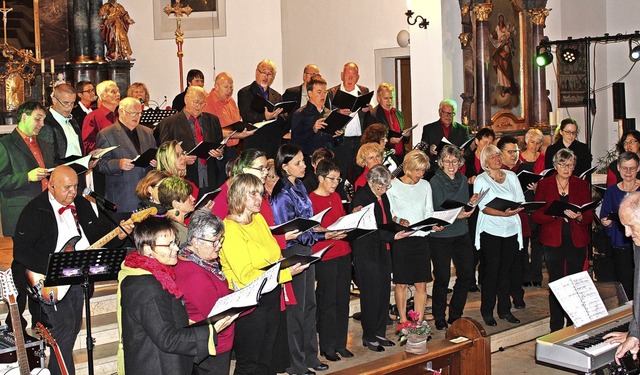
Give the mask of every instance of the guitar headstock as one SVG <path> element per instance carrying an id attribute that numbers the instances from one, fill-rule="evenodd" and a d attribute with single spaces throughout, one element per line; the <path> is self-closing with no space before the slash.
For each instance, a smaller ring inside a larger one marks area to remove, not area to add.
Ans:
<path id="1" fill-rule="evenodd" d="M 424 152 L 426 152 L 428 148 L 429 145 L 425 142 L 424 141 L 420 141 L 415 145 L 414 149 L 420 150 Z"/>
<path id="2" fill-rule="evenodd" d="M 16 303 L 18 293 L 16 288 L 14 282 L 11 268 L 4 271 L 0 271 L 0 298 L 10 304 Z"/>
<path id="3" fill-rule="evenodd" d="M 158 211 L 156 207 L 149 207 L 133 213 L 132 214 L 130 220 L 135 223 L 139 222 L 152 215 L 156 215 Z"/>
<path id="4" fill-rule="evenodd" d="M 41 336 L 42 340 L 48 345 L 53 346 L 57 345 L 57 343 L 48 330 L 41 322 L 37 322 L 36 325 L 35 329 L 37 333 Z"/>

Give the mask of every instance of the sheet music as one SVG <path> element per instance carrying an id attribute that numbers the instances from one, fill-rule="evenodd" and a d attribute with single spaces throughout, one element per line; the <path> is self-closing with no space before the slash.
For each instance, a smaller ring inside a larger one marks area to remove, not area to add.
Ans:
<path id="1" fill-rule="evenodd" d="M 476 207 L 487 194 L 489 191 L 488 187 L 487 189 L 483 190 L 481 190 L 478 194 L 478 196 L 475 204 L 471 204 L 469 203 L 467 204 L 471 207 Z"/>
<path id="2" fill-rule="evenodd" d="M 260 296 L 261 295 L 269 292 L 279 285 L 277 279 L 279 271 L 279 267 L 275 266 L 267 270 L 260 276 L 247 285 L 245 287 L 218 299 L 210 312 L 208 316 L 211 317 L 223 312 L 232 308 L 245 307 L 249 307 L 257 304 Z"/>
<path id="3" fill-rule="evenodd" d="M 314 221 L 315 221 L 319 223 L 321 222 L 323 217 L 326 213 L 327 211 L 331 209 L 331 207 L 329 207 L 315 215 L 308 219 Z"/>
<path id="4" fill-rule="evenodd" d="M 566 276 L 549 284 L 549 286 L 565 311 L 572 320 L 576 328 L 581 326 L 608 315 L 607 310 L 590 276 L 586 270 L 582 272 Z"/>
<path id="5" fill-rule="evenodd" d="M 375 222 L 375 216 L 373 207 L 374 203 L 372 203 L 360 209 L 360 211 L 349 214 L 339 218 L 326 229 L 333 231 L 360 229 L 371 230 L 376 230 L 377 226 Z"/>
<path id="6" fill-rule="evenodd" d="M 464 207 L 458 207 L 460 208 L 441 211 L 435 211 L 432 216 L 434 218 L 446 221 L 450 224 L 452 224 L 456 219 L 459 215 L 463 208 Z"/>
<path id="7" fill-rule="evenodd" d="M 259 129 L 260 128 L 275 121 L 277 119 L 270 119 L 272 120 L 268 120 L 255 123 L 251 124 L 252 125 L 257 128 Z"/>

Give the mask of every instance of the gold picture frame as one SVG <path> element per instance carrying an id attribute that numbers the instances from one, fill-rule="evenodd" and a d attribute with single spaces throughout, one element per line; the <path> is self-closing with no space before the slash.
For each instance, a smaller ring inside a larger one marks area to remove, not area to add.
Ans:
<path id="1" fill-rule="evenodd" d="M 206 0 L 209 1 L 215 1 L 215 11 L 194 11 L 187 17 L 183 17 L 181 26 L 184 33 L 184 38 L 198 38 L 218 36 L 226 36 L 226 0 Z M 153 0 L 153 13 L 154 35 L 154 40 L 171 39 L 175 39 L 176 23 L 176 19 L 174 15 L 168 16 L 164 13 L 164 7 L 171 4 L 171 0 Z M 182 0 L 181 2 L 184 6 L 189 5 L 191 1 L 197 2 L 205 0 Z"/>

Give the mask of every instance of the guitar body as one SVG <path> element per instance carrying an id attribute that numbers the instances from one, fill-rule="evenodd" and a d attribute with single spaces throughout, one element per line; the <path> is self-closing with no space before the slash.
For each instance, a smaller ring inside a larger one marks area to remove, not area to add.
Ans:
<path id="1" fill-rule="evenodd" d="M 17 362 L 16 363 L 0 364 L 0 374 L 7 375 L 22 375 L 21 371 Z M 46 368 L 35 368 L 28 373 L 31 375 L 51 375 L 50 371 Z"/>

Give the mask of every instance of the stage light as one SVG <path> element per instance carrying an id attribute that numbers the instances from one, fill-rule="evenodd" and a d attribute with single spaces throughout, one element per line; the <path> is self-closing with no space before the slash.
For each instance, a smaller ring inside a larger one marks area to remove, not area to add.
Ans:
<path id="1" fill-rule="evenodd" d="M 571 48 L 567 48 L 562 51 L 562 60 L 566 63 L 572 64 L 573 62 L 574 64 L 577 59 L 578 55 L 578 51 L 575 49 Z"/>
<path id="2" fill-rule="evenodd" d="M 544 67 L 552 63 L 553 59 L 553 56 L 551 52 L 551 46 L 545 42 L 541 42 L 541 44 L 536 47 L 536 56 L 535 60 L 536 64 L 540 67 Z"/>
<path id="3" fill-rule="evenodd" d="M 630 51 L 629 53 L 629 57 L 632 62 L 636 62 L 640 60 L 640 45 L 638 41 L 635 41 L 630 39 L 629 42 L 629 47 Z M 634 42 L 636 43 L 635 47 L 633 46 Z"/>

